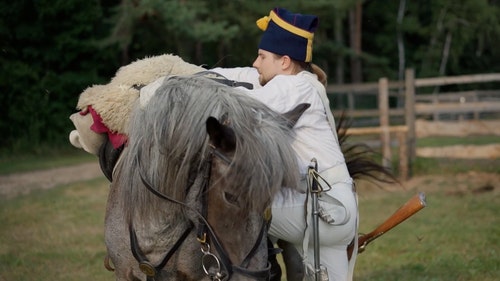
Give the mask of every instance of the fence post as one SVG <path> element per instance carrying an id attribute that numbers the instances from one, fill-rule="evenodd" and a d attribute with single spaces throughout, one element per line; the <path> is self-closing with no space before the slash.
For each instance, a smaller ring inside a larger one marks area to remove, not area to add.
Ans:
<path id="1" fill-rule="evenodd" d="M 409 173 L 408 158 L 407 136 L 407 130 L 402 130 L 404 131 L 399 131 L 397 132 L 397 136 L 399 147 L 399 176 L 402 181 L 406 181 L 408 178 Z"/>
<path id="2" fill-rule="evenodd" d="M 382 165 L 387 168 L 392 168 L 391 163 L 392 159 L 391 146 L 391 141 L 389 127 L 389 103 L 388 98 L 389 94 L 388 83 L 388 79 L 384 77 L 379 79 L 378 88 L 379 93 L 378 98 L 379 108 L 380 114 L 379 119 L 380 117 L 381 136 L 382 152 L 383 159 L 382 160 Z"/>
<path id="3" fill-rule="evenodd" d="M 355 107 L 354 94 L 352 90 L 348 92 L 347 96 L 347 100 L 348 110 L 351 112 L 355 110 Z"/>
<path id="4" fill-rule="evenodd" d="M 415 108 L 415 78 L 414 69 L 409 68 L 405 72 L 405 122 L 408 129 L 408 139 L 408 148 L 409 172 L 411 176 L 412 171 L 411 166 L 416 157 L 416 134 L 415 121 L 416 117 Z"/>

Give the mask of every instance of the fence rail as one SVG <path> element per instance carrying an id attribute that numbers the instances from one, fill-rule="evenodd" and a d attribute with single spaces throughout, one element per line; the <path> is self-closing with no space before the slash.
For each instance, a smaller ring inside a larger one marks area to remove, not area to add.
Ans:
<path id="1" fill-rule="evenodd" d="M 411 167 L 410 163 L 416 158 L 416 142 L 415 123 L 418 116 L 432 116 L 434 120 L 439 120 L 440 114 L 465 114 L 472 113 L 475 119 L 479 119 L 482 113 L 500 113 L 500 90 L 482 91 L 472 91 L 453 93 L 436 93 L 425 95 L 417 95 L 417 89 L 424 87 L 437 87 L 446 85 L 500 82 L 500 73 L 454 76 L 449 77 L 415 78 L 413 69 L 406 69 L 404 81 L 390 81 L 386 78 L 380 78 L 378 83 L 344 84 L 327 86 L 328 94 L 342 94 L 347 95 L 348 105 L 345 113 L 351 117 L 378 117 L 380 127 L 360 128 L 353 128 L 347 131 L 351 134 L 379 134 L 381 139 L 384 165 L 389 166 L 391 157 L 390 135 L 396 132 L 400 147 L 399 152 L 400 178 L 407 179 L 412 171 L 404 167 Z M 354 109 L 356 95 L 376 95 L 378 99 L 378 109 L 368 109 L 358 110 Z M 404 107 L 389 108 L 389 96 L 404 97 Z M 404 117 L 405 126 L 390 126 L 389 121 L 392 116 Z"/>

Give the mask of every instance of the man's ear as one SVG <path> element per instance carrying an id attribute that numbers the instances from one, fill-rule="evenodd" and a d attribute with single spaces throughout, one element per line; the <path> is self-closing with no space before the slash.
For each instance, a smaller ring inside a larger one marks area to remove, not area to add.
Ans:
<path id="1" fill-rule="evenodd" d="M 287 71 L 285 70 L 289 70 L 292 65 L 292 61 L 290 57 L 288 55 L 284 55 L 281 57 L 282 61 L 281 66 L 282 64 L 282 70 Z"/>

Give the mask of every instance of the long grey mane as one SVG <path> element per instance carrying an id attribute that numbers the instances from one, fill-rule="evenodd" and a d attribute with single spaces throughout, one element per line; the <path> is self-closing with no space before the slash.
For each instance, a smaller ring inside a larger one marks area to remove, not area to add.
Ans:
<path id="1" fill-rule="evenodd" d="M 140 173 L 159 191 L 178 200 L 184 201 L 188 188 L 199 188 L 209 150 L 207 134 L 205 124 L 208 117 L 212 116 L 227 123 L 234 130 L 236 138 L 236 149 L 226 175 L 226 181 L 234 185 L 233 190 L 249 210 L 255 210 L 269 204 L 272 197 L 283 186 L 295 188 L 298 181 L 298 171 L 295 154 L 289 144 L 291 131 L 287 126 L 287 121 L 263 104 L 237 89 L 229 87 L 200 76 L 188 76 L 167 78 L 145 107 L 136 105 L 130 120 L 128 144 L 117 167 L 117 174 L 115 182 L 122 190 L 123 201 L 127 215 L 155 216 L 163 203 L 146 189 L 140 178 Z"/>

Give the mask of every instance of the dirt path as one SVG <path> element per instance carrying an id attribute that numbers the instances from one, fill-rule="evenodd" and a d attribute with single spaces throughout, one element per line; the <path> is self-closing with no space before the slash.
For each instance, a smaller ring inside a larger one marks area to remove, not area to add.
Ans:
<path id="1" fill-rule="evenodd" d="M 83 164 L 46 170 L 37 171 L 0 176 L 0 197 L 10 198 L 22 194 L 26 194 L 35 189 L 49 189 L 59 185 L 80 181 L 89 180 L 99 178 L 104 178 L 99 166 L 98 162 L 92 162 Z"/>
<path id="2" fill-rule="evenodd" d="M 49 189 L 63 184 L 100 178 L 105 178 L 100 169 L 98 162 L 93 162 L 73 166 L 37 171 L 0 176 L 0 198 L 11 198 L 19 195 L 26 194 L 36 189 Z M 479 190 L 492 191 L 496 194 L 500 192 L 500 174 L 496 173 L 472 172 L 451 175 L 430 175 L 414 177 L 408 181 L 403 183 L 404 190 L 415 190 L 431 192 L 441 189 L 446 189 L 452 194 L 474 192 Z M 369 194 L 369 191 L 380 191 L 380 186 L 376 187 L 368 182 L 362 181 L 357 185 L 364 194 Z M 401 190 L 401 186 L 388 186 L 383 184 L 385 191 L 395 190 Z"/>

